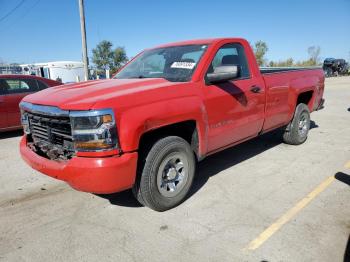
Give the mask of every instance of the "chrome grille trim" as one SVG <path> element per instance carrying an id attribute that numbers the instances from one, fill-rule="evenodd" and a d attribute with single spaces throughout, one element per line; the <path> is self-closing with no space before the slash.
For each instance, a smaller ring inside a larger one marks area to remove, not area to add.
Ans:
<path id="1" fill-rule="evenodd" d="M 48 106 L 33 104 L 26 102 L 21 102 L 20 104 L 20 108 L 23 110 L 33 113 L 46 115 L 49 116 L 64 116 L 69 117 L 69 111 L 67 110 L 61 110 L 60 108 L 52 106 Z"/>
<path id="2" fill-rule="evenodd" d="M 37 142 L 36 139 L 43 139 L 55 145 L 64 146 L 64 141 L 72 142 L 73 138 L 72 137 L 71 126 L 69 117 L 49 117 L 46 115 L 33 114 L 32 112 L 26 112 L 29 122 L 31 132 L 34 142 Z"/>

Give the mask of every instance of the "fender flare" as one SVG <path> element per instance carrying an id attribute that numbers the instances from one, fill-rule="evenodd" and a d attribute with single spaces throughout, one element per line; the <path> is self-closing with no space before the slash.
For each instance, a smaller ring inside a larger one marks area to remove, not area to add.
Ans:
<path id="1" fill-rule="evenodd" d="M 293 118 L 296 106 L 297 106 L 297 101 L 300 94 L 311 91 L 313 92 L 312 96 L 308 104 L 308 106 L 311 113 L 313 111 L 316 94 L 317 91 L 316 88 L 317 87 L 319 82 L 319 78 L 316 76 L 308 78 L 299 78 L 290 82 L 290 94 L 288 103 L 290 108 L 289 112 L 290 112 L 288 117 L 289 121 Z"/>
<path id="2" fill-rule="evenodd" d="M 199 156 L 204 156 L 207 150 L 208 131 L 207 116 L 204 105 L 199 97 L 190 96 L 188 97 L 184 97 L 142 105 L 130 108 L 120 113 L 117 119 L 117 126 L 120 145 L 123 152 L 129 152 L 138 150 L 140 139 L 142 135 L 149 131 L 169 125 L 191 120 L 196 121 L 196 128 L 198 135 L 198 142 L 199 146 L 198 153 Z"/>

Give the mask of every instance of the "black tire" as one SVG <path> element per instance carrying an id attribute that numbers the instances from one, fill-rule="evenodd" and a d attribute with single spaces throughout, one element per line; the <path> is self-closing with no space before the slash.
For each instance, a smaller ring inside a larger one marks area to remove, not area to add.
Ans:
<path id="1" fill-rule="evenodd" d="M 155 142 L 144 159 L 140 159 L 139 164 L 140 164 L 138 177 L 133 189 L 134 197 L 143 205 L 147 206 L 152 209 L 158 211 L 166 211 L 178 205 L 184 201 L 187 194 L 191 187 L 195 171 L 196 163 L 194 153 L 189 144 L 182 138 L 175 136 L 170 136 L 161 139 Z"/>
<path id="2" fill-rule="evenodd" d="M 299 104 L 298 104 L 295 110 L 294 116 L 293 118 L 286 128 L 283 135 L 283 139 L 285 143 L 293 145 L 298 145 L 303 143 L 306 141 L 310 127 L 310 112 L 308 106 L 305 104 L 301 103 Z"/>

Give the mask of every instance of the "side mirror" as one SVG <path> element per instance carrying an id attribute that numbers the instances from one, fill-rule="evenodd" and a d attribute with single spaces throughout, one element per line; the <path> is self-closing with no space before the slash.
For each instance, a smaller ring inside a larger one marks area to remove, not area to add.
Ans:
<path id="1" fill-rule="evenodd" d="M 206 76 L 206 81 L 211 84 L 223 82 L 231 80 L 238 77 L 239 73 L 239 67 L 236 65 L 227 65 L 223 66 L 219 66 L 215 68 L 213 73 L 208 73 Z"/>

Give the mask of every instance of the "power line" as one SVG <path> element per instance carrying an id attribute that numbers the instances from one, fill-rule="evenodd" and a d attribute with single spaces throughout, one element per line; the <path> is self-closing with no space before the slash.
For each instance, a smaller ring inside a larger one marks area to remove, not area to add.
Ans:
<path id="1" fill-rule="evenodd" d="M 12 10 L 10 10 L 7 14 L 0 18 L 0 22 L 2 21 L 9 16 L 19 8 L 26 0 L 23 0 L 17 4 Z"/>
<path id="2" fill-rule="evenodd" d="M 14 21 L 13 23 L 8 25 L 9 26 L 4 27 L 4 30 L 0 30 L 0 32 L 3 32 L 9 29 L 10 29 L 21 20 L 27 16 L 32 10 L 32 9 L 36 7 L 36 5 L 42 0 L 37 0 L 34 4 L 25 10 L 25 12 L 22 12 L 22 13 L 19 18 Z"/>

